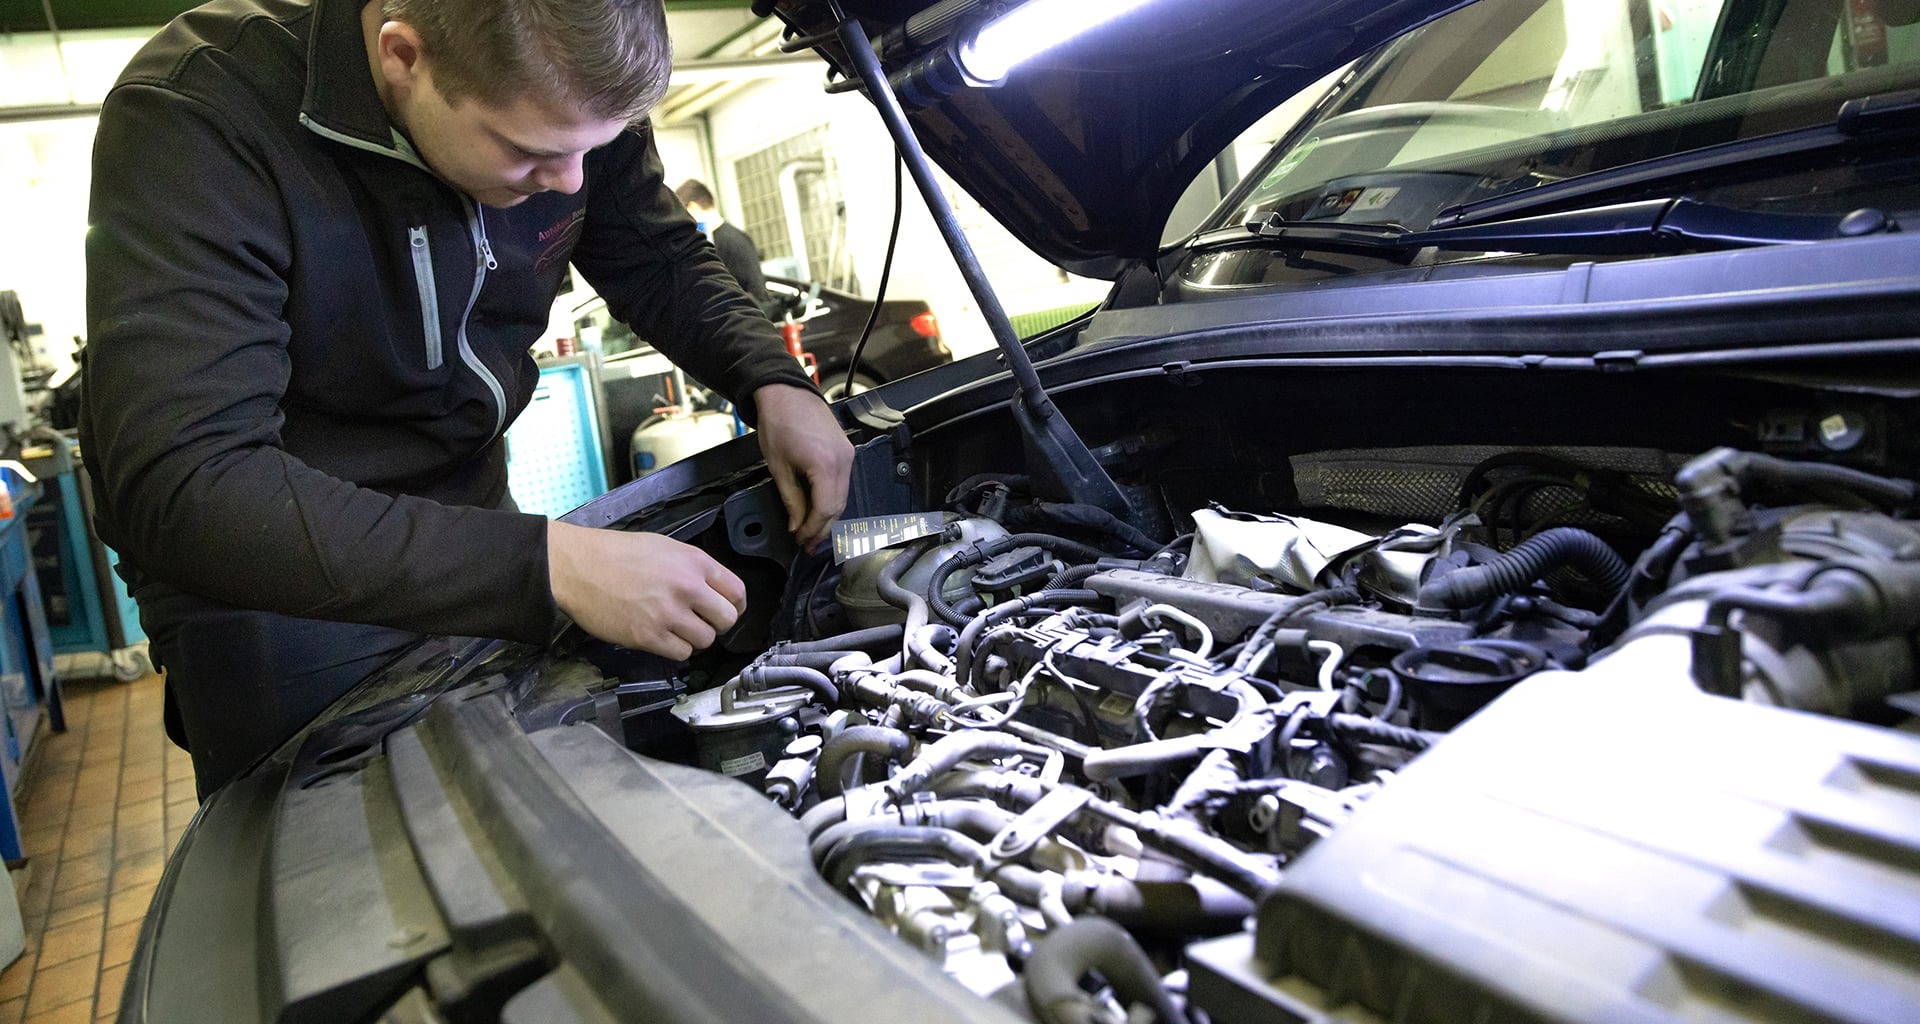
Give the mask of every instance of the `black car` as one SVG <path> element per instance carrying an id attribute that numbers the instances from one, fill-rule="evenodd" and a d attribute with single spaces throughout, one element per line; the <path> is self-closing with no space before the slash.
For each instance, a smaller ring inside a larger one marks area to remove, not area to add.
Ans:
<path id="1" fill-rule="evenodd" d="M 829 61 L 836 91 L 861 90 L 1012 232 L 1065 269 L 1115 281 L 1109 299 L 1085 318 L 1019 344 L 897 380 L 835 406 L 858 449 L 850 505 L 830 555 L 796 552 L 752 440 L 733 441 L 613 491 L 567 517 L 598 528 L 663 531 L 712 552 L 748 583 L 748 614 L 716 647 L 677 664 L 566 632 L 547 647 L 435 637 L 375 674 L 287 747 L 209 798 L 168 866 L 127 979 L 125 1021 L 1461 1022 L 1907 1021 L 1920 1019 L 1920 242 L 1920 8 L 1911 0 L 1151 0 L 1106 4 L 779 0 L 763 5 Z M 1303 113 L 1262 158 L 1231 167 L 1236 140 L 1289 100 Z M 1225 193 L 1194 230 L 1170 223 L 1196 190 Z M 1005 44 L 1054 40 L 1088 29 L 1009 70 Z M 931 201 L 940 186 L 907 144 L 908 170 Z"/>
<path id="2" fill-rule="evenodd" d="M 775 321 L 801 324 L 801 347 L 825 397 L 831 402 L 951 361 L 952 353 L 940 336 L 937 318 L 925 301 L 914 299 L 884 300 L 864 349 L 858 341 L 875 306 L 871 300 L 816 284 L 771 276 L 766 281 Z M 612 448 L 613 482 L 617 486 L 655 467 L 636 467 L 632 437 L 637 427 L 660 422 L 663 407 L 711 409 L 723 406 L 724 400 L 674 374 L 671 363 L 606 312 L 604 301 L 596 297 L 575 310 L 575 332 L 596 337 L 604 356 L 602 383 Z"/>
<path id="3" fill-rule="evenodd" d="M 766 281 L 776 324 L 790 319 L 802 325 L 801 348 L 812 357 L 823 392 L 830 402 L 953 360 L 951 351 L 941 339 L 937 317 L 926 302 L 916 299 L 889 299 L 883 302 L 866 345 L 855 365 L 855 349 L 875 305 L 871 300 L 823 285 L 770 276 Z M 626 326 L 608 317 L 603 300 L 593 299 L 575 312 L 576 331 L 598 330 L 603 353 L 609 358 L 652 349 Z"/>

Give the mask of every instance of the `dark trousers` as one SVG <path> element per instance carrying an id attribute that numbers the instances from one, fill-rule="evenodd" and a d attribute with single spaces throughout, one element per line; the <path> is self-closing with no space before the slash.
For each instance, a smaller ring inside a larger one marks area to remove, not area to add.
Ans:
<path id="1" fill-rule="evenodd" d="M 421 637 L 417 634 L 391 628 L 301 619 L 231 607 L 147 579 L 132 589 L 155 661 L 166 673 L 166 726 L 169 737 L 192 755 L 201 800 L 284 744 L 358 682 Z"/>

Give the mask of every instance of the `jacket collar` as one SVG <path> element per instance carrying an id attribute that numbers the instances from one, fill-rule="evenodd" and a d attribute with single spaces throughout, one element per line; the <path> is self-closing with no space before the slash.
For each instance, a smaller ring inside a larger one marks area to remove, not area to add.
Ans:
<path id="1" fill-rule="evenodd" d="M 314 0 L 314 19 L 308 46 L 307 76 L 301 116 L 302 123 L 322 135 L 352 145 L 400 154 L 395 144 L 395 133 L 368 67 L 360 14 L 368 0 Z"/>

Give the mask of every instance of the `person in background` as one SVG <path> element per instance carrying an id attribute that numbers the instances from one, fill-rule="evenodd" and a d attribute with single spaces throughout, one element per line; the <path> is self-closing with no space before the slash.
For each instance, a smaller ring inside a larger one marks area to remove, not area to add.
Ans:
<path id="1" fill-rule="evenodd" d="M 665 94 L 672 59 L 662 0 L 225 0 L 181 14 L 138 53 L 103 102 L 96 138 L 87 252 L 89 338 L 80 426 L 102 539 L 115 548 L 167 681 L 167 732 L 191 753 L 203 798 L 278 749 L 358 682 L 425 633 L 548 643 L 567 618 L 597 637 L 678 660 L 712 644 L 745 608 L 743 581 L 704 551 L 656 534 L 583 528 L 517 512 L 508 489 L 505 431 L 532 397 L 539 371 L 530 355 L 570 263 L 606 299 L 609 310 L 757 423 L 759 443 L 801 546 L 818 545 L 845 504 L 853 450 L 829 408 L 666 186 L 646 115 Z"/>
<path id="2" fill-rule="evenodd" d="M 776 304 L 767 290 L 759 252 L 752 240 L 745 232 L 725 221 L 716 209 L 714 196 L 706 185 L 690 178 L 675 189 L 675 195 L 682 202 L 700 230 L 710 238 L 723 263 L 749 296 L 753 297 L 770 319 L 776 319 Z"/>

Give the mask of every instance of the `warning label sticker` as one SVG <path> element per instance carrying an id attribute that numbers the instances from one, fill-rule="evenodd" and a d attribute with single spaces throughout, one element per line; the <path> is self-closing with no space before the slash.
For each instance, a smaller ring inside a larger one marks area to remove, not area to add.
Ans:
<path id="1" fill-rule="evenodd" d="M 720 764 L 720 769 L 723 774 L 729 776 L 736 776 L 748 774 L 766 767 L 767 761 L 761 752 L 756 751 L 747 755 L 723 759 Z"/>
<path id="2" fill-rule="evenodd" d="M 831 530 L 835 563 L 843 563 L 847 560 L 923 537 L 940 533 L 945 527 L 945 516 L 940 513 L 914 513 L 910 514 L 844 520 L 834 523 Z"/>

